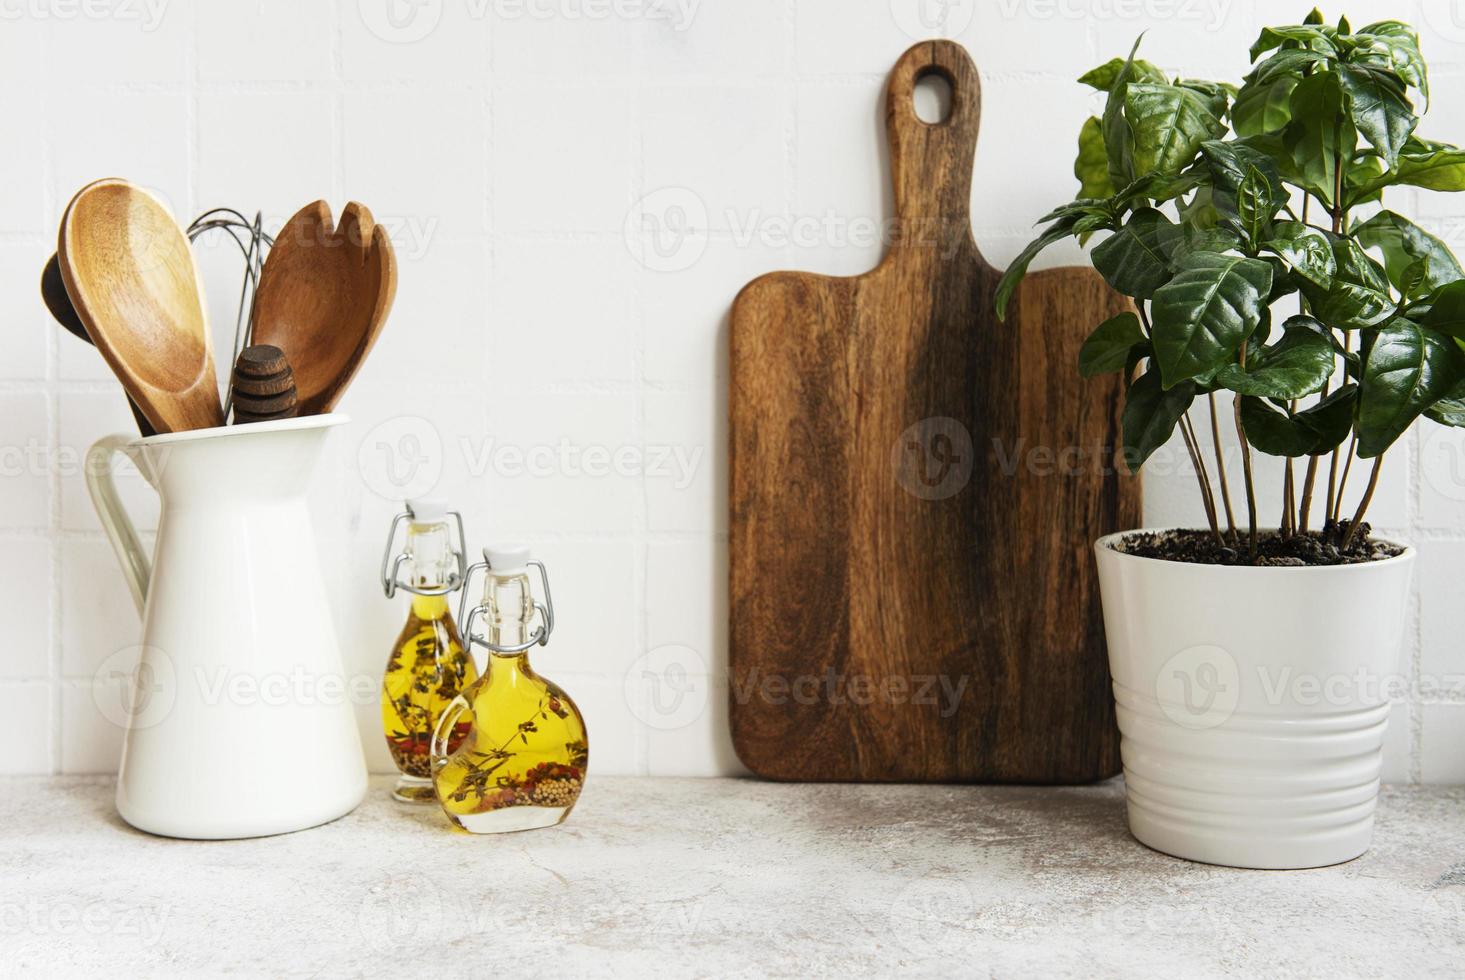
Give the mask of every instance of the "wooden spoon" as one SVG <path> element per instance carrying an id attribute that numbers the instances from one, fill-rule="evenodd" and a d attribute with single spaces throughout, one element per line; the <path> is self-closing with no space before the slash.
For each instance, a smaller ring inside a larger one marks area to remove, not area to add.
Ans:
<path id="1" fill-rule="evenodd" d="M 293 369 L 298 395 L 298 413 L 302 416 L 330 411 L 358 371 L 385 323 L 396 291 L 396 265 L 393 249 L 384 228 L 376 225 L 368 208 L 353 201 L 344 208 L 339 226 L 333 228 L 330 207 L 322 200 L 302 208 L 277 235 L 264 265 L 255 301 L 252 344 L 280 347 Z"/>
<path id="2" fill-rule="evenodd" d="M 61 326 L 74 336 L 92 346 L 92 342 L 67 292 L 60 268 L 58 257 L 54 253 L 44 267 L 41 282 L 41 289 L 43 300 L 49 311 Z M 129 396 L 128 403 L 141 434 L 145 437 L 155 434 L 155 430 Z"/>
<path id="3" fill-rule="evenodd" d="M 62 220 L 57 254 L 65 287 L 86 330 L 132 398 L 158 432 L 171 432 L 224 425 L 223 415 L 202 300 L 202 287 L 188 238 L 162 204 L 148 192 L 122 180 L 109 178 L 89 184 L 72 199 Z"/>

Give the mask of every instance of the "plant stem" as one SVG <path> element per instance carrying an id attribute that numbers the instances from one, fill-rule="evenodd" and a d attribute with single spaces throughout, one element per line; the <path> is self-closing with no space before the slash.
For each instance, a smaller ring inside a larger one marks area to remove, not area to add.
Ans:
<path id="1" fill-rule="evenodd" d="M 1287 457 L 1285 465 L 1284 487 L 1283 494 L 1283 508 L 1279 528 L 1280 533 L 1285 537 L 1290 537 L 1295 529 L 1295 520 L 1294 513 L 1295 503 L 1293 458 Z"/>
<path id="2" fill-rule="evenodd" d="M 1302 496 L 1299 511 L 1299 529 L 1301 533 L 1306 534 L 1308 529 L 1314 486 L 1319 467 L 1319 457 L 1315 455 L 1309 457 L 1309 462 L 1304 478 Z"/>
<path id="3" fill-rule="evenodd" d="M 1213 443 L 1218 472 L 1218 476 L 1228 528 L 1228 532 L 1232 546 L 1236 544 L 1237 534 L 1227 474 L 1225 467 L 1215 396 L 1214 392 L 1208 392 L 1208 396 Z"/>
<path id="4" fill-rule="evenodd" d="M 1203 504 L 1212 533 L 1218 545 L 1225 545 L 1220 533 L 1214 498 L 1195 434 L 1187 412 L 1180 420 L 1180 429 L 1197 475 Z"/>
<path id="5" fill-rule="evenodd" d="M 1345 535 L 1342 545 L 1342 550 L 1346 551 L 1352 542 L 1371 502 L 1379 480 L 1384 455 L 1382 452 L 1375 460 L 1365 493 Z"/>
<path id="6" fill-rule="evenodd" d="M 1355 456 L 1357 438 L 1355 433 L 1350 437 L 1346 460 L 1338 488 L 1334 511 L 1332 517 L 1334 524 L 1338 523 L 1341 517 L 1344 493 L 1351 470 L 1351 466 Z"/>
<path id="7" fill-rule="evenodd" d="M 1338 449 L 1336 447 L 1331 453 L 1328 476 L 1328 490 L 1325 508 L 1325 523 L 1330 523 L 1336 520 L 1338 463 L 1339 459 Z"/>
<path id="8" fill-rule="evenodd" d="M 1250 447 L 1241 420 L 1241 398 L 1234 398 L 1234 423 L 1240 442 L 1245 486 L 1247 498 L 1249 523 L 1249 553 L 1254 562 L 1257 551 L 1257 509 Z M 1241 347 L 1240 361 L 1243 368 L 1245 363 L 1245 343 Z"/>
<path id="9" fill-rule="evenodd" d="M 1335 236 L 1341 236 L 1343 225 L 1342 199 L 1344 168 L 1340 152 L 1335 157 L 1335 180 L 1333 200 L 1331 209 L 1332 231 Z M 1328 516 L 1327 522 L 1336 523 L 1341 505 L 1341 488 L 1336 488 L 1336 481 L 1338 473 L 1339 447 L 1335 447 L 1332 453 L 1329 468 L 1329 479 L 1326 511 Z M 1345 353 L 1351 351 L 1352 336 L 1344 330 L 1344 345 Z M 1345 359 L 1345 380 L 1346 378 L 1346 357 Z M 1346 471 L 1343 479 L 1346 483 Z"/>

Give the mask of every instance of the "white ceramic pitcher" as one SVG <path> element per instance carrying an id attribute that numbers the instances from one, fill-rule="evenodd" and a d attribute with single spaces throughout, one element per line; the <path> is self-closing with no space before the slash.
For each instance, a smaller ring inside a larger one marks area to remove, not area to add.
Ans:
<path id="1" fill-rule="evenodd" d="M 90 448 L 85 469 L 89 491 L 142 615 L 142 641 L 117 788 L 117 810 L 129 824 L 153 834 L 197 839 L 239 838 L 295 831 L 332 820 L 352 811 L 365 796 L 366 768 L 317 556 L 305 492 L 330 428 L 349 420 L 337 414 L 155 435 L 147 438 L 109 435 Z M 153 559 L 149 560 L 117 495 L 112 466 L 116 453 L 125 454 L 161 496 L 162 506 Z"/>

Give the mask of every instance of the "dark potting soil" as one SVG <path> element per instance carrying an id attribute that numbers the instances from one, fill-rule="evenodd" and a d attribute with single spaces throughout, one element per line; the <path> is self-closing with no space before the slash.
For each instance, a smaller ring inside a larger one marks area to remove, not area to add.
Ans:
<path id="1" fill-rule="evenodd" d="M 1369 538 L 1370 526 L 1365 522 L 1345 552 L 1339 546 L 1349 526 L 1346 521 L 1338 525 L 1330 525 L 1322 530 L 1284 536 L 1275 531 L 1259 532 L 1256 559 L 1251 558 L 1247 532 L 1239 527 L 1236 543 L 1232 544 L 1227 534 L 1223 532 L 1224 545 L 1218 544 L 1209 530 L 1172 530 L 1137 533 L 1127 536 L 1118 543 L 1117 550 L 1130 555 L 1186 563 L 1242 566 L 1321 566 L 1363 563 L 1395 557 L 1403 551 L 1398 546 Z"/>

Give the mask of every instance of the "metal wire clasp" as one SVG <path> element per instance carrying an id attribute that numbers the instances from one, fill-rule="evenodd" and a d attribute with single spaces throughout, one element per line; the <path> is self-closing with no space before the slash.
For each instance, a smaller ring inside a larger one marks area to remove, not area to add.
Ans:
<path id="1" fill-rule="evenodd" d="M 471 646 L 476 644 L 496 653 L 505 654 L 522 652 L 536 645 L 546 645 L 554 627 L 554 608 L 545 566 L 541 560 L 531 559 L 524 564 L 538 570 L 544 594 L 544 603 L 534 599 L 533 605 L 542 622 L 524 642 L 510 646 L 494 644 L 484 637 L 473 632 L 474 621 L 488 610 L 488 604 L 482 601 L 470 610 L 465 609 L 474 573 L 480 570 L 491 570 L 486 548 L 484 560 L 469 566 L 464 575 L 464 589 L 458 612 L 462 634 Z"/>
<path id="2" fill-rule="evenodd" d="M 400 568 L 410 558 L 405 550 L 393 556 L 398 529 L 404 520 L 411 520 L 415 518 L 409 503 L 405 510 L 394 517 L 390 528 L 381 563 L 380 576 L 385 596 L 392 599 L 398 588 L 422 596 L 440 596 L 449 594 L 463 585 L 467 577 L 466 558 L 466 545 L 463 519 L 459 511 L 446 512 L 455 520 L 457 528 L 457 546 L 451 550 L 458 570 L 449 573 L 448 580 L 443 586 L 432 588 L 417 587 L 400 579 Z"/>

